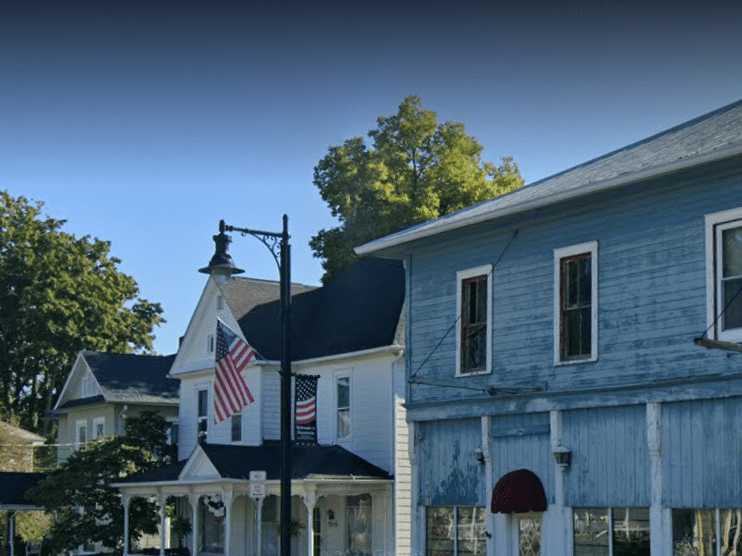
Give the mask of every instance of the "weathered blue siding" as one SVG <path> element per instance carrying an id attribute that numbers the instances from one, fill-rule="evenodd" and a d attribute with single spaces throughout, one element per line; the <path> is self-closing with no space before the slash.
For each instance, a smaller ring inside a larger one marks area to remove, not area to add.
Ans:
<path id="1" fill-rule="evenodd" d="M 665 482 L 664 499 L 663 504 L 670 507 L 706 507 L 737 508 L 742 507 L 742 397 L 728 399 L 670 403 L 662 406 L 662 420 L 663 473 Z"/>
<path id="2" fill-rule="evenodd" d="M 483 224 L 414 243 L 411 249 L 410 320 L 411 369 L 417 369 L 456 318 L 456 271 L 496 261 L 517 226 L 520 233 L 495 269 L 493 281 L 493 374 L 478 377 L 455 378 L 455 334 L 450 333 L 417 376 L 466 384 L 544 385 L 551 392 L 603 386 L 649 383 L 658 380 L 740 371 L 739 359 L 693 346 L 692 340 L 706 328 L 704 215 L 742 205 L 742 175 L 704 169 L 693 175 L 675 175 L 569 204 L 563 204 L 508 220 Z M 593 240 L 599 243 L 599 358 L 598 362 L 557 366 L 553 364 L 553 249 Z M 410 403 L 480 396 L 477 392 L 416 384 L 411 388 Z"/>
<path id="3" fill-rule="evenodd" d="M 647 444 L 646 405 L 587 409 L 564 412 L 562 419 L 563 425 L 562 443 L 572 451 L 572 463 L 565 475 L 565 492 L 567 505 L 577 507 L 603 507 L 648 506 L 650 502 L 649 461 Z"/>
<path id="4" fill-rule="evenodd" d="M 484 467 L 477 460 L 475 451 L 481 448 L 481 421 L 477 418 L 463 420 L 433 421 L 419 424 L 418 433 L 418 457 L 420 489 L 420 500 L 425 505 L 482 505 L 484 498 L 484 483 L 483 479 Z"/>
<path id="5" fill-rule="evenodd" d="M 529 469 L 540 478 L 546 492 L 548 501 L 553 503 L 554 495 L 554 465 L 550 445 L 550 438 L 549 415 L 545 413 L 535 413 L 531 414 L 506 415 L 493 418 L 491 434 L 493 485 L 506 473 L 523 468 Z"/>

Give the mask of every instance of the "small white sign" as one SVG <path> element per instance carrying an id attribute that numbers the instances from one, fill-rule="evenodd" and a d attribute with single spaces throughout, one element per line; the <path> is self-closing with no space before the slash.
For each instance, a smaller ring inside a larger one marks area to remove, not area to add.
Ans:
<path id="1" fill-rule="evenodd" d="M 261 498 L 266 496 L 266 487 L 265 483 L 267 476 L 266 471 L 252 471 L 249 473 L 250 489 L 250 496 L 254 498 Z"/>

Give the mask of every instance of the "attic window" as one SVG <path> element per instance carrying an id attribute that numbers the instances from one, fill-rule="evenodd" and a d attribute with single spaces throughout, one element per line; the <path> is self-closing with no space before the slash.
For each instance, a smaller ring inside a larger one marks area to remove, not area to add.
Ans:
<path id="1" fill-rule="evenodd" d="M 92 375 L 88 374 L 88 375 L 84 377 L 81 387 L 81 397 L 85 398 L 95 396 L 96 394 L 95 381 Z"/>
<path id="2" fill-rule="evenodd" d="M 224 300 L 222 295 L 217 295 L 216 303 L 218 311 L 222 311 L 224 308 Z"/>
<path id="3" fill-rule="evenodd" d="M 210 333 L 207 337 L 207 353 L 214 353 L 215 342 L 214 335 Z"/>

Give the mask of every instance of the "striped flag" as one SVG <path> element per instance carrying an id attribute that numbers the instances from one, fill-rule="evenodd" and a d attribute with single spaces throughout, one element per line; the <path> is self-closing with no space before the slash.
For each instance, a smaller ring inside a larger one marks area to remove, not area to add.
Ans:
<path id="1" fill-rule="evenodd" d="M 216 423 L 221 422 L 244 409 L 248 405 L 254 402 L 254 398 L 241 374 L 256 354 L 255 350 L 219 319 L 217 319 L 216 350 L 216 378 L 214 388 L 215 395 L 214 400 Z"/>
<path id="2" fill-rule="evenodd" d="M 296 375 L 295 380 L 295 414 L 294 418 L 295 422 L 294 440 L 298 443 L 306 443 L 315 444 L 317 440 L 317 386 L 318 376 L 306 375 Z"/>

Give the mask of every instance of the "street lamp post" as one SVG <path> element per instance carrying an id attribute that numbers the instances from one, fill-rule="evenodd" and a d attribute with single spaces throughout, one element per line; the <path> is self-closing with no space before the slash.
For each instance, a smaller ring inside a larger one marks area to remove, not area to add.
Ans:
<path id="1" fill-rule="evenodd" d="M 291 556 L 291 475 L 292 459 L 291 448 L 292 444 L 291 433 L 291 408 L 290 404 L 292 375 L 290 351 L 290 315 L 291 303 L 290 248 L 288 228 L 288 217 L 284 214 L 282 232 L 278 233 L 238 227 L 225 224 L 224 219 L 219 222 L 219 234 L 215 236 L 216 252 L 209 265 L 200 271 L 208 273 L 216 270 L 228 275 L 243 271 L 235 268 L 227 251 L 230 240 L 225 232 L 237 232 L 244 236 L 250 235 L 262 242 L 271 253 L 279 269 L 280 281 L 281 356 L 281 455 L 280 522 L 281 556 Z"/>

